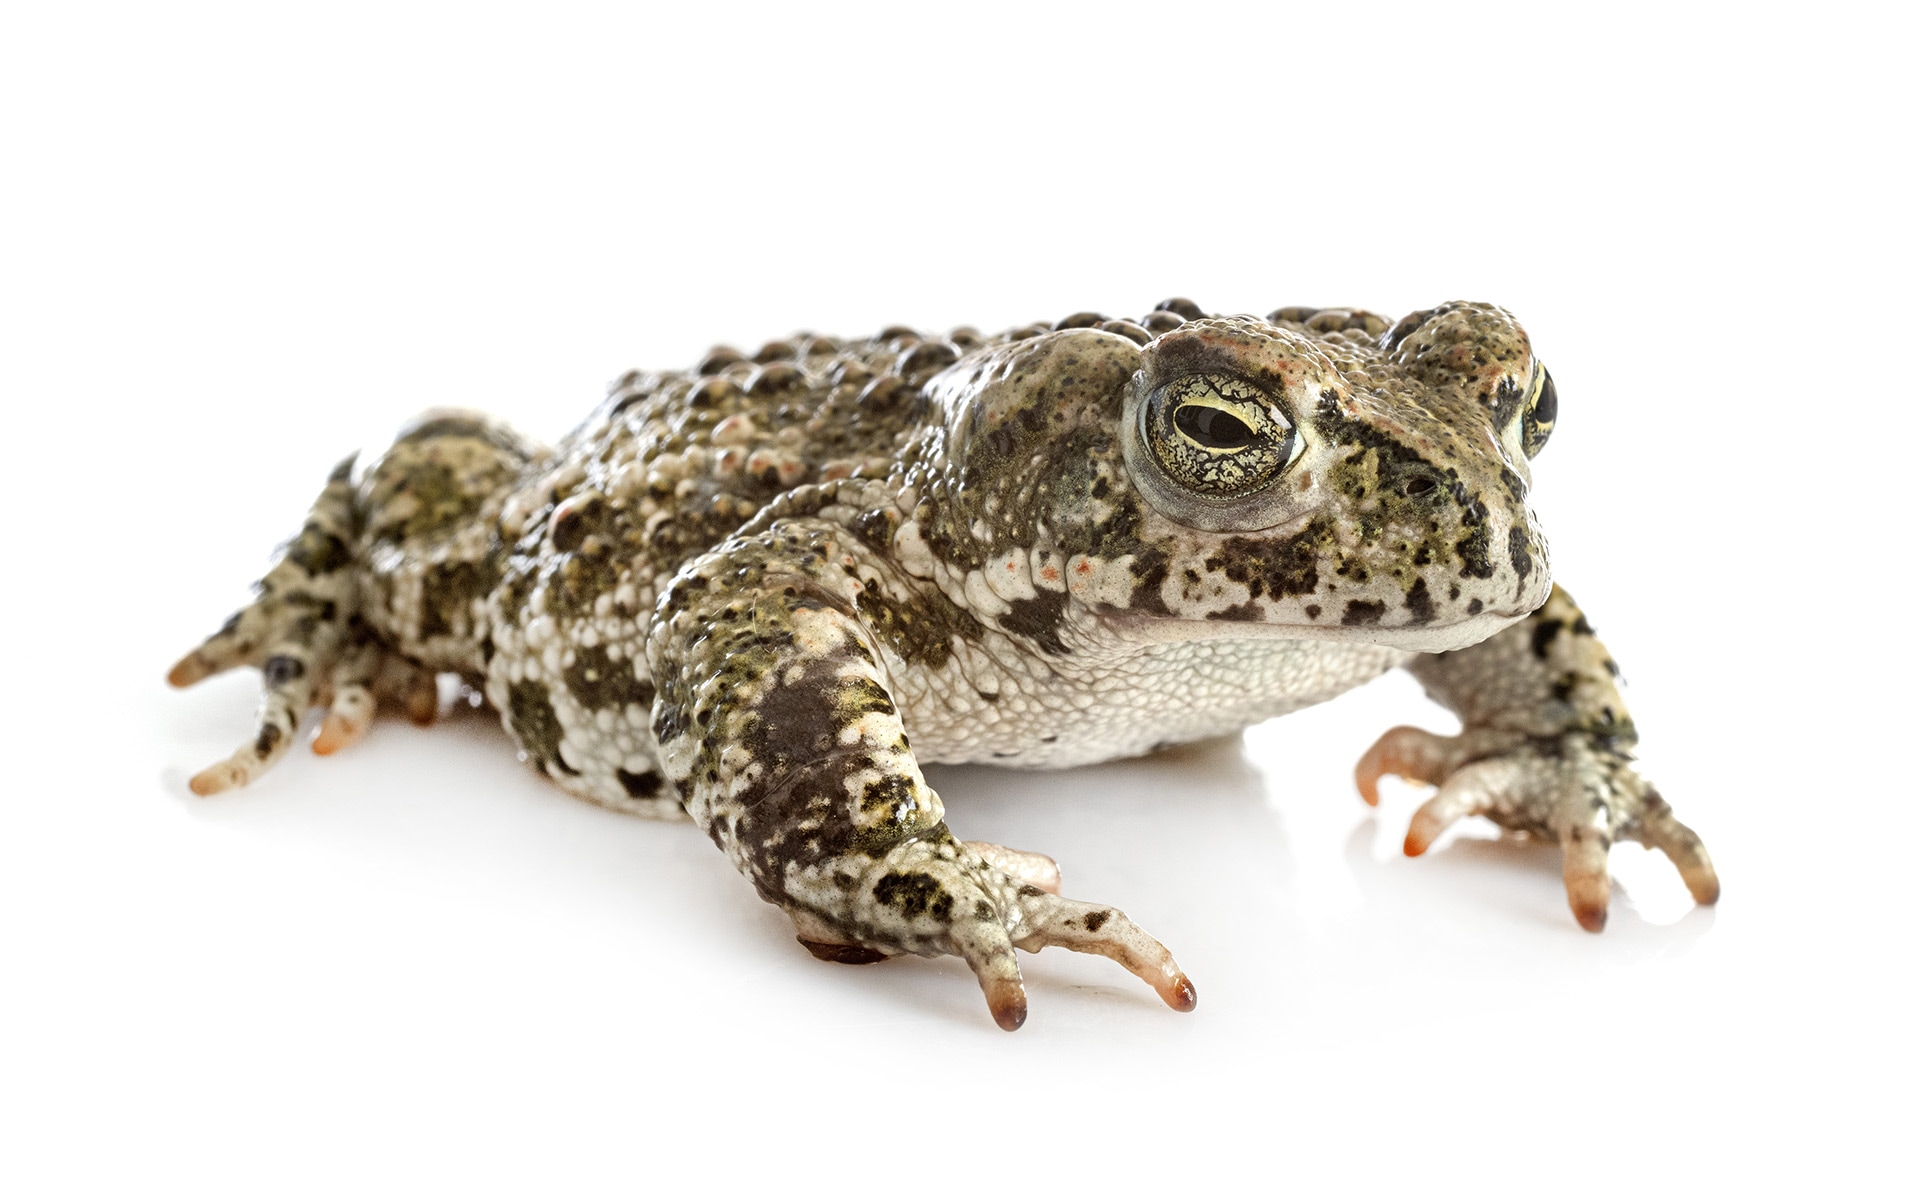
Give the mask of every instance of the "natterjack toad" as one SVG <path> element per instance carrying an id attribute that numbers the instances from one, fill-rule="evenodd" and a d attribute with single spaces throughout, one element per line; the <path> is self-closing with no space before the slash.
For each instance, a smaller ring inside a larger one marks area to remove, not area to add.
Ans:
<path id="1" fill-rule="evenodd" d="M 171 671 L 176 686 L 246 663 L 262 669 L 266 692 L 257 734 L 191 783 L 203 796 L 253 780 L 285 752 L 310 705 L 328 709 L 312 748 L 328 754 L 360 737 L 381 702 L 431 720 L 439 673 L 455 672 L 496 707 L 527 761 L 572 793 L 629 813 L 693 818 L 823 959 L 857 963 L 905 953 L 964 957 L 1002 1028 L 1019 1027 L 1027 1006 L 1014 950 L 1058 946 L 1112 957 L 1184 1011 L 1196 993 L 1165 948 L 1115 908 L 1062 898 L 1051 858 L 954 837 L 919 763 L 970 761 L 1060 768 L 1229 732 L 1337 695 L 1394 667 L 1407 667 L 1465 726 L 1457 738 L 1395 728 L 1364 755 L 1357 781 L 1369 803 L 1382 773 L 1438 784 L 1405 839 L 1413 855 L 1466 813 L 1560 842 L 1573 915 L 1596 932 L 1606 920 L 1611 842 L 1634 838 L 1667 853 L 1700 903 L 1719 890 L 1704 847 L 1628 764 L 1635 737 L 1610 658 L 1574 601 L 1550 583 L 1546 548 L 1527 502 L 1530 460 L 1553 430 L 1557 391 L 1519 326 L 1497 306 L 1453 302 L 1391 322 L 1360 310 L 1283 308 L 1264 318 L 1207 315 L 1174 299 L 1135 322 L 1085 313 L 988 337 L 966 328 L 935 338 L 899 326 L 853 342 L 806 334 L 744 354 L 718 347 L 691 370 L 624 375 L 585 424 L 549 450 L 476 413 L 428 412 L 363 471 L 341 465 L 247 607 Z"/>

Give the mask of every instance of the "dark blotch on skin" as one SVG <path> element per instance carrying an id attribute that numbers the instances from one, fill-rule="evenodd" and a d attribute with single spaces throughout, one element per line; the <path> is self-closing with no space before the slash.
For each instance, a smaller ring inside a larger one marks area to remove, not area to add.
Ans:
<path id="1" fill-rule="evenodd" d="M 1034 598 L 1009 601 L 1010 611 L 998 621 L 1004 631 L 1033 640 L 1046 654 L 1065 655 L 1072 651 L 1059 637 L 1059 629 L 1068 597 L 1066 593 L 1039 589 Z"/>
<path id="2" fill-rule="evenodd" d="M 1554 639 L 1565 626 L 1560 620 L 1543 620 L 1533 627 L 1531 635 L 1531 650 L 1535 657 L 1544 660 Z"/>
<path id="3" fill-rule="evenodd" d="M 958 637 L 971 643 L 977 641 L 985 632 L 978 619 L 934 589 L 897 599 L 887 596 L 881 588 L 865 588 L 856 599 L 857 610 L 867 628 L 907 660 L 938 670 L 951 658 L 953 638 Z"/>
<path id="4" fill-rule="evenodd" d="M 842 681 L 835 696 L 839 721 L 844 725 L 854 724 L 867 714 L 876 713 L 895 715 L 897 711 L 888 693 L 877 683 L 865 677 Z"/>
<path id="5" fill-rule="evenodd" d="M 1431 511 L 1444 496 L 1451 496 L 1457 508 L 1461 527 L 1468 531 L 1462 542 L 1463 546 L 1478 535 L 1484 559 L 1486 507 L 1470 497 L 1457 478 L 1457 472 L 1426 460 L 1417 451 L 1364 422 L 1343 415 L 1336 391 L 1325 389 L 1310 419 L 1330 442 L 1355 448 L 1334 473 L 1339 486 L 1357 500 L 1365 497 L 1370 474 L 1386 495 L 1422 511 Z M 1426 484 L 1418 495 L 1408 496 L 1406 488 L 1413 479 Z M 1365 469 L 1369 453 L 1372 457 L 1372 471 Z M 1438 485 L 1442 478 L 1453 480 L 1449 486 Z"/>
<path id="6" fill-rule="evenodd" d="M 579 773 L 561 759 L 558 747 L 565 733 L 551 704 L 548 689 L 544 684 L 530 680 L 510 685 L 508 721 L 523 750 L 543 769 L 550 765 L 565 774 L 574 775 Z"/>
<path id="7" fill-rule="evenodd" d="M 1520 404 L 1525 394 L 1520 384 L 1512 378 L 1501 379 L 1495 392 L 1493 404 L 1493 423 L 1496 429 L 1504 429 L 1517 413 Z"/>
<path id="8" fill-rule="evenodd" d="M 305 664 L 298 659 L 287 655 L 274 655 L 266 660 L 262 666 L 263 680 L 268 687 L 277 687 L 301 678 L 306 672 Z"/>
<path id="9" fill-rule="evenodd" d="M 281 729 L 274 725 L 264 725 L 260 730 L 254 745 L 255 753 L 263 758 L 271 754 L 281 741 L 284 735 Z"/>
<path id="10" fill-rule="evenodd" d="M 1509 554 L 1516 573 L 1520 579 L 1524 580 L 1533 568 L 1526 535 L 1521 529 L 1515 528 L 1509 531 Z"/>
<path id="11" fill-rule="evenodd" d="M 896 908 L 910 920 L 925 914 L 943 922 L 951 913 L 952 899 L 932 876 L 919 872 L 905 873 L 894 871 L 885 875 L 874 885 L 873 897 L 883 905 Z"/>
<path id="12" fill-rule="evenodd" d="M 1348 602 L 1341 619 L 1342 626 L 1358 626 L 1378 624 L 1385 614 L 1386 606 L 1384 602 L 1355 600 Z"/>
<path id="13" fill-rule="evenodd" d="M 475 600 L 487 596 L 499 583 L 499 570 L 490 560 L 439 563 L 426 572 L 422 584 L 422 608 L 419 634 L 422 639 L 443 635 L 464 636 L 469 632 L 471 624 L 471 606 Z"/>
<path id="14" fill-rule="evenodd" d="M 863 824 L 855 826 L 845 780 L 876 765 L 865 750 L 840 745 L 840 732 L 869 713 L 895 711 L 886 691 L 870 680 L 835 678 L 850 656 L 864 656 L 864 651 L 851 647 L 841 654 L 804 666 L 795 677 L 784 676 L 753 705 L 751 718 L 732 731 L 701 722 L 701 712 L 692 713 L 692 727 L 704 733 L 703 756 L 712 754 L 731 737 L 764 772 L 731 799 L 741 809 L 733 830 L 749 857 L 749 874 L 762 896 L 781 903 L 786 869 L 858 853 L 877 858 L 909 831 L 916 812 L 911 783 L 902 777 L 867 794 L 877 810 L 866 812 Z M 673 686 L 656 706 L 661 718 L 686 726 L 689 716 L 673 712 Z M 718 824 L 707 830 L 719 840 Z"/>
<path id="15" fill-rule="evenodd" d="M 1215 621 L 1234 622 L 1259 622 L 1263 617 L 1263 612 L 1259 605 L 1252 601 L 1217 611 L 1207 613 L 1206 619 Z"/>
<path id="16" fill-rule="evenodd" d="M 1169 573 L 1168 555 L 1157 547 L 1146 547 L 1138 552 L 1130 570 L 1137 581 L 1129 606 L 1131 611 L 1162 615 L 1171 615 L 1162 596 L 1162 587 Z"/>
<path id="17" fill-rule="evenodd" d="M 616 770 L 616 777 L 630 798 L 643 799 L 656 797 L 661 789 L 662 779 L 658 772 L 650 770 L 636 774 L 621 768 Z"/>
<path id="18" fill-rule="evenodd" d="M 415 502 L 412 512 L 402 520 L 396 515 L 371 531 L 376 541 L 391 541 L 424 538 L 450 530 L 471 518 L 485 498 L 456 475 L 452 469 L 439 462 L 422 462 L 411 468 L 396 492 L 410 496 Z"/>
<path id="19" fill-rule="evenodd" d="M 836 658 L 808 668 L 789 684 L 773 687 L 762 696 L 756 708 L 757 718 L 747 731 L 744 745 L 754 761 L 764 764 L 770 781 L 831 751 L 843 722 L 834 704 L 825 701 L 831 690 L 823 675 L 840 661 Z M 741 796 L 739 802 L 751 806 L 770 797 L 757 788 Z"/>
<path id="20" fill-rule="evenodd" d="M 575 553 L 562 559 L 556 569 L 550 569 L 547 596 L 548 612 L 558 618 L 572 618 L 590 611 L 595 600 L 615 587 L 618 580 L 618 568 L 610 558 L 590 558 Z"/>
<path id="21" fill-rule="evenodd" d="M 565 671 L 563 676 L 569 691 L 582 706 L 595 710 L 636 704 L 645 707 L 651 704 L 655 695 L 653 682 L 635 677 L 630 660 L 611 658 L 604 645 L 576 650 L 573 664 Z"/>
<path id="22" fill-rule="evenodd" d="M 847 527 L 868 546 L 882 553 L 890 551 L 892 538 L 897 529 L 899 521 L 897 515 L 884 510 L 871 510 L 849 521 Z"/>
<path id="23" fill-rule="evenodd" d="M 350 565 L 353 559 L 352 552 L 340 538 L 310 522 L 288 549 L 287 558 L 313 576 L 321 576 Z"/>
<path id="24" fill-rule="evenodd" d="M 1488 539 L 1484 522 L 1470 527 L 1466 535 L 1453 543 L 1453 551 L 1459 554 L 1459 573 L 1470 578 L 1492 578 L 1494 574 L 1494 559 L 1488 556 Z M 1487 509 L 1482 509 L 1482 522 Z"/>
<path id="25" fill-rule="evenodd" d="M 1416 625 L 1425 625 L 1434 621 L 1435 609 L 1424 578 L 1419 578 L 1406 594 L 1405 606 L 1412 614 L 1412 623 Z"/>
<path id="26" fill-rule="evenodd" d="M 1084 926 L 1089 933 L 1096 932 L 1111 918 L 1112 913 L 1107 911 L 1099 911 L 1091 913 L 1084 917 L 1083 922 Z"/>
<path id="27" fill-rule="evenodd" d="M 1258 599 L 1263 593 L 1277 598 L 1312 594 L 1319 585 L 1318 552 L 1322 531 L 1316 523 L 1293 537 L 1277 542 L 1252 538 L 1230 537 L 1223 542 L 1219 553 L 1204 564 L 1209 571 L 1222 571 L 1229 579 L 1248 586 L 1251 599 Z"/>
<path id="28" fill-rule="evenodd" d="M 913 786 L 907 778 L 897 775 L 888 775 L 867 784 L 862 793 L 861 808 L 865 811 L 895 811 L 905 806 L 912 806 L 914 799 Z"/>

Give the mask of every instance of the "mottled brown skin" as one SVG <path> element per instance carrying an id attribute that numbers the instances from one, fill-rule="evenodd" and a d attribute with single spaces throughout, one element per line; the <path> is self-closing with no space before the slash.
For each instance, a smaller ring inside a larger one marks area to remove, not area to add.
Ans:
<path id="1" fill-rule="evenodd" d="M 499 710 L 528 761 L 571 792 L 627 812 L 693 818 L 794 925 L 808 951 L 835 962 L 956 952 L 974 967 L 997 1023 L 1017 1028 L 1026 1008 L 1014 951 L 1056 945 L 1113 957 L 1184 1011 L 1195 993 L 1164 947 L 1114 908 L 1064 899 L 1050 858 L 954 838 L 918 764 L 967 759 L 1062 767 L 1228 732 L 1323 699 L 1402 664 L 1464 720 L 1459 738 L 1395 729 L 1361 763 L 1363 795 L 1389 770 L 1441 785 L 1407 836 L 1413 854 L 1468 811 L 1563 844 L 1570 906 L 1588 929 L 1605 923 L 1608 845 L 1637 837 L 1672 855 L 1702 903 L 1718 892 L 1704 849 L 1629 766 L 1634 736 L 1609 657 L 1572 601 L 1550 583 L 1546 547 L 1526 503 L 1532 458 L 1551 432 L 1558 396 L 1517 323 L 1492 305 L 1451 303 L 1392 322 L 1357 310 L 1280 309 L 1266 317 L 1211 317 L 1177 299 L 1132 322 L 1086 313 L 989 337 L 965 328 L 935 339 L 901 327 L 849 343 L 805 334 L 746 355 L 719 347 L 691 371 L 625 375 L 589 420 L 549 451 L 471 412 L 430 412 L 356 478 L 343 466 L 250 607 L 174 669 L 180 685 L 241 662 L 263 666 L 268 696 L 257 738 L 193 782 L 204 793 L 249 781 L 281 754 L 309 702 L 331 705 L 317 747 L 332 752 L 363 732 L 379 696 L 418 708 L 435 672 L 458 672 Z"/>

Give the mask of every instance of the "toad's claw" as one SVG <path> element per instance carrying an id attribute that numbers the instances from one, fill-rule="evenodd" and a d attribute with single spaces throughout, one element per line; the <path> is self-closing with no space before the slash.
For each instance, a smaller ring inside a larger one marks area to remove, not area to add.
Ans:
<path id="1" fill-rule="evenodd" d="M 1564 882 L 1570 909 L 1581 926 L 1592 933 L 1604 930 L 1611 890 L 1607 856 L 1614 840 L 1635 840 L 1661 851 L 1674 863 L 1695 901 L 1713 904 L 1720 894 L 1717 877 L 1700 838 L 1673 817 L 1668 804 L 1631 767 L 1629 755 L 1611 737 L 1576 731 L 1546 738 L 1488 729 L 1470 730 L 1455 738 L 1403 726 L 1389 731 L 1366 752 L 1356 770 L 1356 780 L 1367 803 L 1377 802 L 1377 779 L 1389 773 L 1440 788 L 1413 816 L 1403 847 L 1408 857 L 1423 854 L 1449 826 L 1466 815 L 1482 815 L 1506 829 L 1551 838 L 1562 846 Z"/>

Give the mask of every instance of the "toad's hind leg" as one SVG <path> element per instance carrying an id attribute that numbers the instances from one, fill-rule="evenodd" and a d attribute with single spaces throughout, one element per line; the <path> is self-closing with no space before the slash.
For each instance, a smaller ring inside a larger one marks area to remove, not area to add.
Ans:
<path id="1" fill-rule="evenodd" d="M 358 533 L 351 473 L 352 458 L 336 467 L 299 533 L 257 585 L 256 599 L 170 669 L 168 682 L 181 688 L 236 666 L 256 665 L 263 675 L 263 692 L 256 733 L 227 758 L 193 776 L 189 785 L 197 794 L 208 795 L 251 782 L 284 755 L 324 673 L 330 676 L 341 663 L 340 647 L 359 632 L 357 617 L 358 586 L 353 549 Z M 370 714 L 371 701 L 361 704 L 355 689 L 329 685 L 328 690 L 351 724 L 361 706 Z M 366 655 L 360 650 L 346 656 L 354 663 Z"/>
<path id="2" fill-rule="evenodd" d="M 168 681 L 181 688 L 236 666 L 255 665 L 263 674 L 263 697 L 256 735 L 227 758 L 193 777 L 190 787 L 203 796 L 251 782 L 283 756 L 309 705 L 329 709 L 312 748 L 323 755 L 342 749 L 364 735 L 378 707 L 395 706 L 419 724 L 431 723 L 437 712 L 437 675 L 455 671 L 476 682 L 483 676 L 487 627 L 484 605 L 507 553 L 499 532 L 498 511 L 511 486 L 546 453 L 479 414 L 439 410 L 418 419 L 356 481 L 350 458 L 333 471 L 298 536 L 281 549 L 251 602 L 169 672 Z"/>

